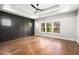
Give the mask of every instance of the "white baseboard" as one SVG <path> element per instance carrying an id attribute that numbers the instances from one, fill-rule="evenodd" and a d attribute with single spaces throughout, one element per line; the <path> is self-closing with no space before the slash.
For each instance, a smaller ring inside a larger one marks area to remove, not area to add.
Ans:
<path id="1" fill-rule="evenodd" d="M 79 45 L 79 40 L 77 40 L 76 41 Z"/>
<path id="2" fill-rule="evenodd" d="M 39 35 L 38 33 L 38 36 L 42 36 L 54 38 L 57 38 L 65 40 L 76 41 L 79 45 L 79 41 L 76 39 L 64 37 L 57 36 L 53 36 L 43 35 Z"/>

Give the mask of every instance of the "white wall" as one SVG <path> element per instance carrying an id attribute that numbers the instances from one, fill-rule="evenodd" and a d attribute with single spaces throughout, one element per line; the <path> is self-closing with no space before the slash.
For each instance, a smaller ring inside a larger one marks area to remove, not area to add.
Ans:
<path id="1" fill-rule="evenodd" d="M 71 38 L 71 40 L 76 40 L 76 12 L 71 12 L 73 13 L 66 13 L 57 15 L 44 18 L 36 19 L 35 22 L 35 35 L 47 36 L 52 37 L 58 37 L 67 38 Z M 62 33 L 58 34 L 50 33 L 45 32 L 41 32 L 41 26 L 40 26 L 42 22 L 54 22 L 55 21 L 60 21 L 61 23 L 61 31 L 60 32 Z"/>
<path id="2" fill-rule="evenodd" d="M 2 9 L 3 5 L 4 4 L 0 4 L 0 9 Z"/>
<path id="3" fill-rule="evenodd" d="M 79 43 L 79 11 L 78 9 L 77 16 L 77 40 Z"/>

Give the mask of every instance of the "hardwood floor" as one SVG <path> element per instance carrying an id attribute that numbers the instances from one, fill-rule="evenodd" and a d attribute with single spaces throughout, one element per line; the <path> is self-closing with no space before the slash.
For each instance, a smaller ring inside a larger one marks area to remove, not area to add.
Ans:
<path id="1" fill-rule="evenodd" d="M 63 54 L 68 55 L 79 55 L 79 46 L 76 42 L 72 41 L 65 40 L 59 39 L 50 38 L 46 37 L 38 36 L 29 36 L 31 37 L 26 37 L 20 38 L 6 42 L 0 43 L 0 54 L 3 55 L 65 55 Z"/>

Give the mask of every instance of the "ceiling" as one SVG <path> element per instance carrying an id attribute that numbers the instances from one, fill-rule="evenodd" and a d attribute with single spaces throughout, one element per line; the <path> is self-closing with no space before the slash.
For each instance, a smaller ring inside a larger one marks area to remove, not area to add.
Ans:
<path id="1" fill-rule="evenodd" d="M 15 14 L 26 17 L 34 19 L 45 17 L 58 14 L 61 13 L 68 12 L 72 12 L 77 10 L 79 6 L 78 4 L 39 4 L 39 8 L 42 9 L 47 9 L 43 11 L 38 11 L 37 13 L 33 13 L 37 10 L 35 9 L 30 5 L 32 4 L 1 4 L 0 6 L 0 10 L 4 11 Z M 34 4 L 35 6 L 37 5 L 35 4 Z"/>

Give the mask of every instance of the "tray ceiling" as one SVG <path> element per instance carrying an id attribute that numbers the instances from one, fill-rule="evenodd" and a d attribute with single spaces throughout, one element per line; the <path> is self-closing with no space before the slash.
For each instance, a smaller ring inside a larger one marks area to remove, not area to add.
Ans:
<path id="1" fill-rule="evenodd" d="M 59 13 L 70 11 L 74 11 L 78 9 L 79 5 L 75 4 L 77 5 L 71 4 L 39 4 L 39 8 L 42 9 L 48 9 L 44 11 L 38 11 L 37 13 L 33 13 L 37 10 L 35 9 L 31 6 L 31 4 L 3 4 L 2 6 L 4 7 L 0 8 L 0 10 L 6 11 L 7 12 L 12 13 L 26 17 L 36 19 L 36 18 L 45 17 Z M 32 5 L 36 6 L 36 4 L 34 4 Z M 0 6 L 1 6 L 1 5 L 0 4 Z"/>

